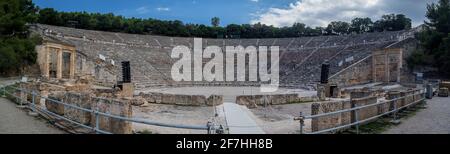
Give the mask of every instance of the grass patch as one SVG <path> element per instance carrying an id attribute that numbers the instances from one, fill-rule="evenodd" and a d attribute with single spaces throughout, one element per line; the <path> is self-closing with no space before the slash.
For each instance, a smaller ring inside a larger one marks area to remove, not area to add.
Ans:
<path id="1" fill-rule="evenodd" d="M 387 115 L 374 121 L 364 125 L 359 126 L 359 134 L 380 134 L 382 133 L 388 129 L 394 126 L 396 126 L 396 124 L 392 123 L 392 117 L 391 115 Z M 425 109 L 425 102 L 421 102 L 416 105 L 409 108 L 403 110 L 398 113 L 397 114 L 397 119 L 401 121 L 409 118 L 414 116 L 420 111 L 424 109 Z M 355 134 L 357 133 L 356 128 L 352 128 L 344 131 L 339 134 Z"/>

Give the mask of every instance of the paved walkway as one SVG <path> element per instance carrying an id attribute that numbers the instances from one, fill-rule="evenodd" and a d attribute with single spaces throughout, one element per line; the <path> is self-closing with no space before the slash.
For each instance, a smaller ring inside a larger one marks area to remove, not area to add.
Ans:
<path id="1" fill-rule="evenodd" d="M 257 124 L 252 118 L 249 114 L 253 114 L 244 106 L 241 106 L 235 103 L 224 103 L 224 108 L 226 119 L 230 134 L 265 134 L 265 133 Z"/>
<path id="2" fill-rule="evenodd" d="M 64 132 L 46 123 L 46 121 L 30 116 L 28 116 L 26 112 L 16 107 L 16 104 L 4 98 L 0 98 L 0 134 L 63 134 Z"/>
<path id="3" fill-rule="evenodd" d="M 393 127 L 384 132 L 384 134 L 450 134 L 450 97 L 445 98 L 441 97 L 435 97 L 431 100 L 427 100 L 427 108 L 419 111 L 413 116 L 401 121 L 401 124 Z"/>

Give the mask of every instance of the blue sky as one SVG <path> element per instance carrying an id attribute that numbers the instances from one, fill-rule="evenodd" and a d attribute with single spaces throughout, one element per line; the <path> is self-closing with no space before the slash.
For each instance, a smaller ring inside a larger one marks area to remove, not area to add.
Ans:
<path id="1" fill-rule="evenodd" d="M 349 21 L 355 17 L 370 17 L 377 20 L 382 14 L 391 13 L 402 13 L 413 19 L 414 25 L 417 25 L 423 22 L 427 3 L 434 2 L 438 0 L 340 0 L 33 0 L 40 8 L 50 7 L 60 11 L 81 11 L 107 13 L 111 12 L 118 15 L 122 15 L 128 17 L 153 18 L 167 20 L 180 20 L 186 23 L 197 23 L 209 25 L 212 17 L 216 16 L 221 18 L 221 25 L 225 25 L 233 23 L 240 24 L 261 22 L 270 25 L 279 26 L 289 26 L 296 22 L 300 22 L 315 26 L 325 26 L 328 22 L 336 20 Z"/>
<path id="2" fill-rule="evenodd" d="M 221 24 L 224 25 L 232 23 L 242 24 L 247 23 L 252 19 L 252 14 L 253 14 L 266 8 L 287 6 L 296 0 L 257 0 L 259 1 L 251 0 L 32 0 L 40 7 L 50 7 L 62 11 L 82 11 L 107 13 L 111 12 L 128 17 L 152 18 L 174 20 L 180 20 L 187 23 L 195 23 L 210 24 L 210 19 L 215 16 L 221 17 Z"/>

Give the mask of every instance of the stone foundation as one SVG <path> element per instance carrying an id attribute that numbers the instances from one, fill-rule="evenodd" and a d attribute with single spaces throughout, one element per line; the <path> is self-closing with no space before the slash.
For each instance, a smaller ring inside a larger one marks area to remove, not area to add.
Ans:
<path id="1" fill-rule="evenodd" d="M 420 90 L 414 89 L 415 90 L 401 91 L 402 92 L 394 91 L 388 92 L 386 95 L 386 100 L 390 100 L 401 97 L 407 96 L 406 98 L 398 100 L 395 107 L 393 102 L 386 103 L 365 108 L 359 110 L 357 115 L 354 111 L 316 118 L 313 118 L 311 122 L 311 127 L 313 132 L 327 129 L 345 125 L 356 122 L 356 117 L 360 121 L 365 120 L 390 111 L 397 109 L 415 102 L 421 99 L 423 97 L 419 94 Z M 312 104 L 311 111 L 311 115 L 315 115 L 320 114 L 338 111 L 351 108 L 373 104 L 378 103 L 378 93 L 365 91 L 361 92 L 351 92 L 351 101 L 344 101 L 330 102 L 316 103 Z M 416 94 L 412 96 L 408 96 L 408 95 Z"/>
<path id="2" fill-rule="evenodd" d="M 223 104 L 223 96 L 221 96 L 213 95 L 207 98 L 205 96 L 201 95 L 179 95 L 173 94 L 153 93 L 143 93 L 139 94 L 139 96 L 145 99 L 148 103 L 163 104 L 171 105 L 192 106 L 206 106 L 219 105 Z"/>
<path id="3" fill-rule="evenodd" d="M 359 121 L 365 120 L 378 115 L 379 114 L 379 110 L 378 106 L 370 106 L 372 107 L 367 107 L 359 110 L 357 111 L 351 111 L 352 123 Z M 365 94 L 357 96 L 352 95 L 353 97 L 350 102 L 351 102 L 351 104 L 352 108 L 369 105 L 377 103 L 377 97 L 372 95 L 371 93 L 366 93 L 368 94 Z"/>
<path id="4" fill-rule="evenodd" d="M 100 112 L 115 115 L 115 116 L 128 117 L 128 118 L 132 117 L 132 109 L 130 101 L 118 100 L 113 99 L 109 100 L 101 98 L 92 98 L 91 108 L 94 109 L 98 110 Z M 127 121 L 117 119 L 103 116 L 102 115 L 98 115 L 98 119 L 99 129 L 105 131 L 115 134 L 131 134 L 132 132 L 132 123 Z M 91 126 L 96 126 L 96 116 L 95 114 L 91 114 Z"/>
<path id="5" fill-rule="evenodd" d="M 79 94 L 70 93 L 66 93 L 66 96 L 64 102 L 66 102 L 72 105 L 88 109 L 91 109 L 91 97 L 89 93 Z M 70 119 L 86 125 L 90 123 L 91 117 L 91 113 L 74 108 L 70 107 L 65 107 L 64 114 L 64 116 Z"/>
<path id="6" fill-rule="evenodd" d="M 347 113 L 343 113 L 327 116 L 317 118 L 313 118 L 311 122 L 311 128 L 313 132 L 323 130 L 340 126 L 348 124 L 350 124 L 351 120 L 351 116 L 350 112 L 345 112 Z M 316 103 L 312 104 L 311 111 L 311 115 L 314 115 L 326 113 L 338 111 L 351 108 L 351 103 L 348 101 L 339 101 L 335 102 L 330 102 Z"/>
<path id="7" fill-rule="evenodd" d="M 298 94 L 281 94 L 279 95 L 255 95 L 237 96 L 236 99 L 236 103 L 240 105 L 244 105 L 248 107 L 249 108 L 255 108 L 259 106 L 274 105 L 279 105 L 296 103 L 309 102 L 318 101 L 318 97 L 299 97 Z"/>

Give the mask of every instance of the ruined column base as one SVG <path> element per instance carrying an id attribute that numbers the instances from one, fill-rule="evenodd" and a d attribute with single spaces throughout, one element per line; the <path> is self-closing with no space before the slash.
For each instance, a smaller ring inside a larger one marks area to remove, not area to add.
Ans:
<path id="1" fill-rule="evenodd" d="M 325 101 L 326 99 L 326 90 L 327 84 L 318 84 L 317 87 L 317 97 L 318 97 L 320 101 Z"/>
<path id="2" fill-rule="evenodd" d="M 123 83 L 123 87 L 121 95 L 123 96 L 121 97 L 133 97 L 134 95 L 134 84 L 130 83 Z"/>

